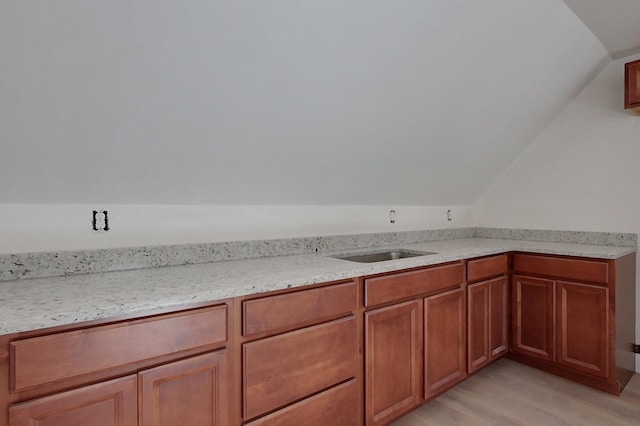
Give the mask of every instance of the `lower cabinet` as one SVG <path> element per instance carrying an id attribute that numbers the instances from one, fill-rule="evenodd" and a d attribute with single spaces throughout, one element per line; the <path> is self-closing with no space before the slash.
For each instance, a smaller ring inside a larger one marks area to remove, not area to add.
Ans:
<path id="1" fill-rule="evenodd" d="M 608 289 L 604 287 L 558 281 L 556 285 L 556 316 L 557 332 L 556 363 L 573 370 L 604 378 L 608 377 L 609 354 L 608 350 L 609 334 L 608 329 L 609 307 L 609 298 Z"/>
<path id="2" fill-rule="evenodd" d="M 9 426 L 76 426 L 155 426 L 184 424 L 206 426 L 228 426 L 227 351 L 223 350 L 194 357 L 142 371 L 136 375 L 132 375 L 12 405 L 9 410 Z"/>
<path id="3" fill-rule="evenodd" d="M 411 301 L 373 310 L 365 313 L 366 369 L 366 419 L 367 425 L 385 424 L 417 406 L 421 403 L 422 341 L 422 300 Z"/>
<path id="4" fill-rule="evenodd" d="M 138 380 L 139 384 L 139 426 L 183 425 L 222 426 L 229 424 L 229 393 L 227 389 L 227 351 L 225 350 L 182 360 L 140 372 Z"/>
<path id="5" fill-rule="evenodd" d="M 424 299 L 424 341 L 425 363 L 424 373 L 425 399 L 428 399 L 452 387 L 467 376 L 466 363 L 466 307 L 465 288 L 455 290 L 435 295 Z"/>
<path id="6" fill-rule="evenodd" d="M 555 361 L 555 320 L 554 303 L 555 299 L 554 290 L 554 282 L 550 280 L 519 276 L 514 276 L 512 293 L 513 301 L 512 311 L 513 315 L 512 324 L 513 342 L 512 351 L 534 358 L 549 361 Z"/>
<path id="7" fill-rule="evenodd" d="M 137 426 L 138 422 L 137 403 L 137 375 L 131 375 L 125 377 L 53 395 L 14 405 L 9 408 L 9 426 L 16 426 L 67 426 L 72 425 L 85 426 Z"/>
<path id="8" fill-rule="evenodd" d="M 509 310 L 508 299 L 508 281 L 505 276 L 494 279 L 468 285 L 468 314 L 467 318 L 468 324 L 468 373 L 474 372 L 506 353 L 508 348 L 508 314 Z"/>

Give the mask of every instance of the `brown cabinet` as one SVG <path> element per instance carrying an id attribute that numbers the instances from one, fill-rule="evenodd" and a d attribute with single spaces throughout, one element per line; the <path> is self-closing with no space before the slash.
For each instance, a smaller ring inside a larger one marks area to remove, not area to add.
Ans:
<path id="1" fill-rule="evenodd" d="M 230 425 L 229 389 L 227 335 L 227 304 L 132 320 L 25 338 L 8 342 L 9 354 L 9 386 L 12 390 L 9 411 L 9 426 L 41 425 L 46 426 L 88 425 L 123 426 L 156 426 L 182 424 L 206 426 Z"/>
<path id="2" fill-rule="evenodd" d="M 555 294 L 553 281 L 516 275 L 512 277 L 513 283 L 513 307 L 513 321 L 512 325 L 513 341 L 513 351 L 535 358 L 551 361 L 555 361 L 555 315 L 554 310 Z"/>
<path id="3" fill-rule="evenodd" d="M 509 301 L 508 296 L 508 280 L 506 276 L 508 269 L 508 260 L 506 254 L 478 259 L 469 260 L 467 265 L 469 282 L 480 281 L 468 285 L 467 290 L 467 364 L 469 374 L 473 373 L 506 353 L 508 348 Z"/>
<path id="4" fill-rule="evenodd" d="M 89 425 L 94 426 L 137 426 L 137 379 L 135 375 L 125 377 L 100 383 L 65 392 L 60 393 L 13 405 L 9 410 L 9 426 L 31 426 L 35 425 L 50 426 Z"/>
<path id="5" fill-rule="evenodd" d="M 187 425 L 212 426 L 224 426 L 229 424 L 229 396 L 227 386 L 227 350 L 202 355 L 175 362 L 140 372 L 138 380 L 139 384 L 139 426 Z"/>
<path id="6" fill-rule="evenodd" d="M 424 374 L 425 398 L 428 399 L 452 387 L 467 376 L 466 369 L 466 307 L 465 288 L 459 289 L 428 297 L 424 299 L 424 341 L 425 363 Z"/>
<path id="7" fill-rule="evenodd" d="M 601 377 L 606 379 L 609 375 L 608 366 L 608 355 L 609 332 L 608 328 L 609 312 L 609 298 L 608 289 L 600 286 L 573 283 L 558 281 L 556 285 L 556 317 L 557 349 L 556 362 L 573 370 Z"/>
<path id="8" fill-rule="evenodd" d="M 515 254 L 513 258 L 512 296 L 513 300 L 512 358 L 521 362 L 614 394 L 619 393 L 633 374 L 634 362 L 631 346 L 634 339 L 635 293 L 635 253 L 616 260 L 604 260 L 532 254 Z"/>
<path id="9" fill-rule="evenodd" d="M 366 421 L 368 425 L 386 424 L 420 404 L 421 400 L 422 350 L 422 300 L 414 300 L 370 311 L 365 313 L 366 371 Z"/>
<path id="10" fill-rule="evenodd" d="M 295 290 L 273 295 L 240 299 L 236 304 L 241 310 L 241 324 L 235 324 L 240 333 L 236 348 L 240 368 L 236 370 L 235 381 L 241 385 L 235 400 L 238 422 L 253 425 L 279 425 L 300 424 L 321 425 L 334 423 L 356 426 L 362 422 L 362 376 L 361 333 L 362 315 L 358 315 L 358 286 L 353 280 L 309 289 Z"/>
<path id="11" fill-rule="evenodd" d="M 625 109 L 628 109 L 636 115 L 640 115 L 640 60 L 638 60 L 625 64 Z"/>

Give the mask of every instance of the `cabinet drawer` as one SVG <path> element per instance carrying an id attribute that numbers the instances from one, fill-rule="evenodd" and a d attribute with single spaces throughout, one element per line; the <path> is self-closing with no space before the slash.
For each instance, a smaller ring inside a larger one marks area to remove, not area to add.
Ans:
<path id="1" fill-rule="evenodd" d="M 530 275 L 540 275 L 564 279 L 583 281 L 602 284 L 607 284 L 609 281 L 609 271 L 608 262 L 596 260 L 554 257 L 524 254 L 513 254 L 513 263 L 514 273 Z"/>
<path id="2" fill-rule="evenodd" d="M 503 255 L 494 256 L 478 259 L 469 260 L 467 264 L 467 278 L 468 282 L 474 282 L 494 277 L 508 273 L 508 258 L 506 254 L 501 254 Z"/>
<path id="3" fill-rule="evenodd" d="M 358 369 L 358 342 L 355 315 L 327 323 L 248 343 L 243 345 L 243 411 L 245 421 L 259 415 L 278 408 L 356 376 Z"/>
<path id="4" fill-rule="evenodd" d="M 243 302 L 243 336 L 247 337 L 261 333 L 278 331 L 282 332 L 321 322 L 325 320 L 347 315 L 353 312 L 357 307 L 357 289 L 355 281 L 343 284 L 333 285 L 326 287 L 300 291 Z"/>
<path id="5" fill-rule="evenodd" d="M 344 426 L 357 426 L 359 422 L 358 413 L 358 391 L 356 378 L 347 382 L 311 397 L 247 424 L 247 426 L 285 426 L 294 425 L 317 426 L 325 426 L 330 424 Z"/>
<path id="6" fill-rule="evenodd" d="M 218 306 L 109 325 L 90 328 L 15 341 L 10 343 L 10 370 L 11 390 L 16 391 L 44 384 L 56 382 L 137 362 L 201 347 L 224 344 L 227 338 L 227 306 Z"/>
<path id="7" fill-rule="evenodd" d="M 431 294 L 461 286 L 464 280 L 464 265 L 460 263 L 440 266 L 414 271 L 401 273 L 366 279 L 365 282 L 365 306 L 371 306 L 412 297 Z"/>

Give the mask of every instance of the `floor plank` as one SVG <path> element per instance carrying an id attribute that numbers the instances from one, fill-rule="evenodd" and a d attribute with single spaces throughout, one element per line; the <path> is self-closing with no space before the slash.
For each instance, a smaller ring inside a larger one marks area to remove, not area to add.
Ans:
<path id="1" fill-rule="evenodd" d="M 396 421 L 392 426 L 451 426 L 455 425 L 478 426 L 520 425 L 525 426 L 640 426 L 640 374 L 635 374 L 619 398 L 503 358 L 441 396 Z"/>

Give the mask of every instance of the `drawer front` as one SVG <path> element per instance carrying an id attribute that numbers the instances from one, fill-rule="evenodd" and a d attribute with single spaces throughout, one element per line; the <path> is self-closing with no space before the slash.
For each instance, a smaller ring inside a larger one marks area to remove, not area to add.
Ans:
<path id="1" fill-rule="evenodd" d="M 365 306 L 374 306 L 376 305 L 421 295 L 426 295 L 452 289 L 459 287 L 463 284 L 465 271 L 462 263 L 446 265 L 426 269 L 371 278 L 365 280 Z"/>
<path id="2" fill-rule="evenodd" d="M 508 258 L 506 254 L 478 259 L 469 260 L 467 264 L 467 278 L 468 282 L 474 282 L 483 280 L 506 274 L 508 271 Z"/>
<path id="3" fill-rule="evenodd" d="M 15 341 L 10 343 L 10 370 L 11 390 L 17 391 L 44 384 L 56 382 L 170 354 L 212 345 L 223 345 L 227 338 L 227 306 L 218 306 L 105 326 L 92 327 L 86 329 Z"/>
<path id="4" fill-rule="evenodd" d="M 247 424 L 247 426 L 287 426 L 294 425 L 317 426 L 335 425 L 346 426 L 355 426 L 359 425 L 358 406 L 358 390 L 356 378 L 347 382 L 311 397 Z"/>
<path id="5" fill-rule="evenodd" d="M 514 273 L 532 275 L 540 275 L 565 279 L 582 281 L 594 283 L 605 284 L 609 283 L 609 270 L 608 263 L 604 261 L 585 259 L 580 259 L 521 254 L 513 254 L 513 263 Z"/>
<path id="6" fill-rule="evenodd" d="M 247 420 L 295 401 L 356 376 L 358 369 L 358 348 L 357 331 L 355 315 L 327 323 L 248 343 L 243 345 L 243 418 Z"/>
<path id="7" fill-rule="evenodd" d="M 357 308 L 357 288 L 355 282 L 350 282 L 316 289 L 298 291 L 291 293 L 251 300 L 243 302 L 243 336 L 248 337 L 262 333 L 287 331 L 322 322 L 326 320 L 348 315 Z"/>

